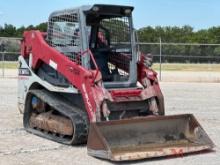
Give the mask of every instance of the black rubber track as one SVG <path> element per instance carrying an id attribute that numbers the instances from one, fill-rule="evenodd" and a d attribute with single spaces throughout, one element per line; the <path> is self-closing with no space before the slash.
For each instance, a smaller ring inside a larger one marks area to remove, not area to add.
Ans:
<path id="1" fill-rule="evenodd" d="M 39 136 L 45 138 L 64 144 L 70 145 L 75 144 L 81 144 L 86 143 L 88 135 L 89 124 L 87 114 L 85 110 L 80 109 L 68 102 L 63 97 L 56 93 L 47 91 L 48 90 L 30 90 L 27 95 L 25 105 L 25 109 L 23 119 L 23 124 L 25 129 L 29 132 Z M 31 101 L 33 96 L 35 96 L 40 99 L 64 116 L 65 116 L 71 120 L 74 127 L 74 133 L 72 137 L 65 138 L 67 137 L 64 136 L 59 136 L 37 129 L 31 128 L 29 124 L 30 117 L 33 110 L 31 105 Z"/>

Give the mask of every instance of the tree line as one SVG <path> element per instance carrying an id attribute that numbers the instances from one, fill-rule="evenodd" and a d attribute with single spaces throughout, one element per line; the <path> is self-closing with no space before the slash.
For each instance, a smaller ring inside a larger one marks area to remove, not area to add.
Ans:
<path id="1" fill-rule="evenodd" d="M 155 27 L 147 26 L 149 27 L 140 28 L 138 31 L 139 40 L 142 42 L 158 42 L 158 41 L 161 36 L 162 42 L 167 42 L 186 43 L 211 43 L 216 44 L 220 43 L 220 26 L 218 27 L 212 27 L 208 29 L 204 29 L 196 31 L 191 26 L 175 27 L 177 26 L 172 27 L 168 26 L 163 27 L 159 26 Z"/>
<path id="2" fill-rule="evenodd" d="M 0 26 L 0 37 L 17 37 L 21 38 L 24 32 L 24 31 L 31 30 L 39 30 L 45 32 L 47 31 L 47 23 L 39 23 L 41 24 L 34 26 L 35 25 L 26 26 L 28 27 L 22 26 L 18 28 L 17 29 L 14 25 L 10 24 L 5 24 L 4 26 Z"/>
<path id="3" fill-rule="evenodd" d="M 158 26 L 153 28 L 149 26 L 138 30 L 138 37 L 140 42 L 149 42 L 158 43 L 160 38 L 162 42 L 171 43 L 189 43 L 216 44 L 220 44 L 220 27 L 213 27 L 206 29 L 195 31 L 191 26 L 175 27 L 168 27 L 170 26 L 164 27 Z M 163 45 L 162 50 L 162 54 L 166 56 L 162 58 L 165 60 L 163 61 L 170 62 L 216 62 L 220 63 L 220 46 L 200 45 Z M 142 52 L 149 52 L 153 54 L 159 54 L 159 45 L 147 45 L 141 47 Z"/>
<path id="4" fill-rule="evenodd" d="M 190 26 L 177 27 L 175 26 L 163 26 L 165 27 L 159 26 L 153 27 L 149 26 L 138 29 L 137 31 L 140 43 L 141 42 L 158 42 L 159 38 L 161 38 L 163 43 L 164 42 L 168 42 L 185 43 L 212 43 L 216 44 L 220 43 L 220 26 L 218 27 L 212 27 L 208 29 L 205 29 L 196 31 Z M 27 30 L 39 30 L 45 32 L 47 31 L 47 23 L 39 23 L 41 24 L 35 26 L 31 25 L 26 27 L 24 26 L 17 28 L 11 24 L 6 24 L 2 26 L 0 24 L 0 37 L 22 37 L 23 32 Z"/>
<path id="5" fill-rule="evenodd" d="M 149 42 L 158 43 L 160 37 L 163 42 L 170 43 L 168 42 L 177 43 L 199 43 L 216 44 L 220 44 L 220 27 L 213 27 L 206 29 L 198 30 L 194 30 L 193 27 L 189 26 L 178 27 L 174 26 L 164 26 L 166 27 L 158 26 L 154 27 L 149 26 L 138 29 L 137 32 L 139 42 Z M 191 56 L 220 58 L 220 46 L 209 46 L 205 45 L 191 46 L 169 45 L 164 45 L 162 50 L 162 54 L 168 56 L 163 58 L 169 62 L 186 62 L 188 58 L 176 58 L 173 60 L 168 57 L 174 55 L 181 57 L 184 56 L 190 57 Z M 0 27 L 0 37 L 22 37 L 23 32 L 27 30 L 39 30 L 45 32 L 47 31 L 47 23 L 42 23 L 35 26 L 31 25 L 26 27 L 23 26 L 18 28 L 10 24 L 6 24 Z M 159 45 L 145 45 L 140 47 L 141 50 L 146 53 L 151 53 L 157 55 L 159 54 Z M 199 61 L 197 57 L 193 62 L 201 62 L 201 60 Z M 209 58 L 206 58 L 205 61 Z"/>

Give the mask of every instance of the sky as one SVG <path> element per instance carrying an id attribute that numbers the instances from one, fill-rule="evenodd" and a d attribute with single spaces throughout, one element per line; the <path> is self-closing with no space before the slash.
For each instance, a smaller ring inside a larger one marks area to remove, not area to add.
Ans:
<path id="1" fill-rule="evenodd" d="M 213 26 L 220 26 L 220 0 L 0 0 L 0 26 L 4 25 L 5 23 L 12 24 L 18 27 L 23 26 L 21 25 L 27 26 L 31 24 L 36 25 L 43 22 L 46 22 L 50 13 L 56 10 L 80 6 L 81 5 L 86 5 L 98 3 L 127 5 L 131 5 L 135 7 L 133 14 L 134 24 L 135 28 L 139 29 L 139 28 L 147 26 L 181 26 L 188 25 L 192 26 L 195 30 L 206 29 Z"/>

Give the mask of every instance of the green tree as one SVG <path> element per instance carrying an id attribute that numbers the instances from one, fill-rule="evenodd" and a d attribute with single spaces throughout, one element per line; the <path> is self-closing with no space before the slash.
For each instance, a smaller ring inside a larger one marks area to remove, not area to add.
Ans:
<path id="1" fill-rule="evenodd" d="M 42 32 L 47 32 L 47 23 L 42 23 L 36 26 L 35 27 L 36 30 L 40 30 Z"/>
<path id="2" fill-rule="evenodd" d="M 25 28 L 26 27 L 22 26 L 21 27 L 17 29 L 16 36 L 17 37 L 22 37 L 23 34 L 25 30 Z"/>
<path id="3" fill-rule="evenodd" d="M 3 28 L 0 28 L 0 32 L 1 36 L 6 37 L 11 37 L 16 36 L 16 27 L 10 24 L 5 24 Z"/>

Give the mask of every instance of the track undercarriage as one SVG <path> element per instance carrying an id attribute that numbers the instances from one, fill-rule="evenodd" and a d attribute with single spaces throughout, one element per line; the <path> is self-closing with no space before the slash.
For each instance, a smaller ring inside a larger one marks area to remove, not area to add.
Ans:
<path id="1" fill-rule="evenodd" d="M 52 93 L 45 90 L 32 90 L 28 92 L 23 119 L 24 126 L 27 130 L 27 131 L 42 137 L 55 141 L 65 144 L 78 144 L 85 143 L 87 139 L 88 133 L 88 121 L 86 112 L 80 110 L 72 105 L 57 94 Z M 39 102 L 37 106 L 33 104 L 33 99 Z"/>

